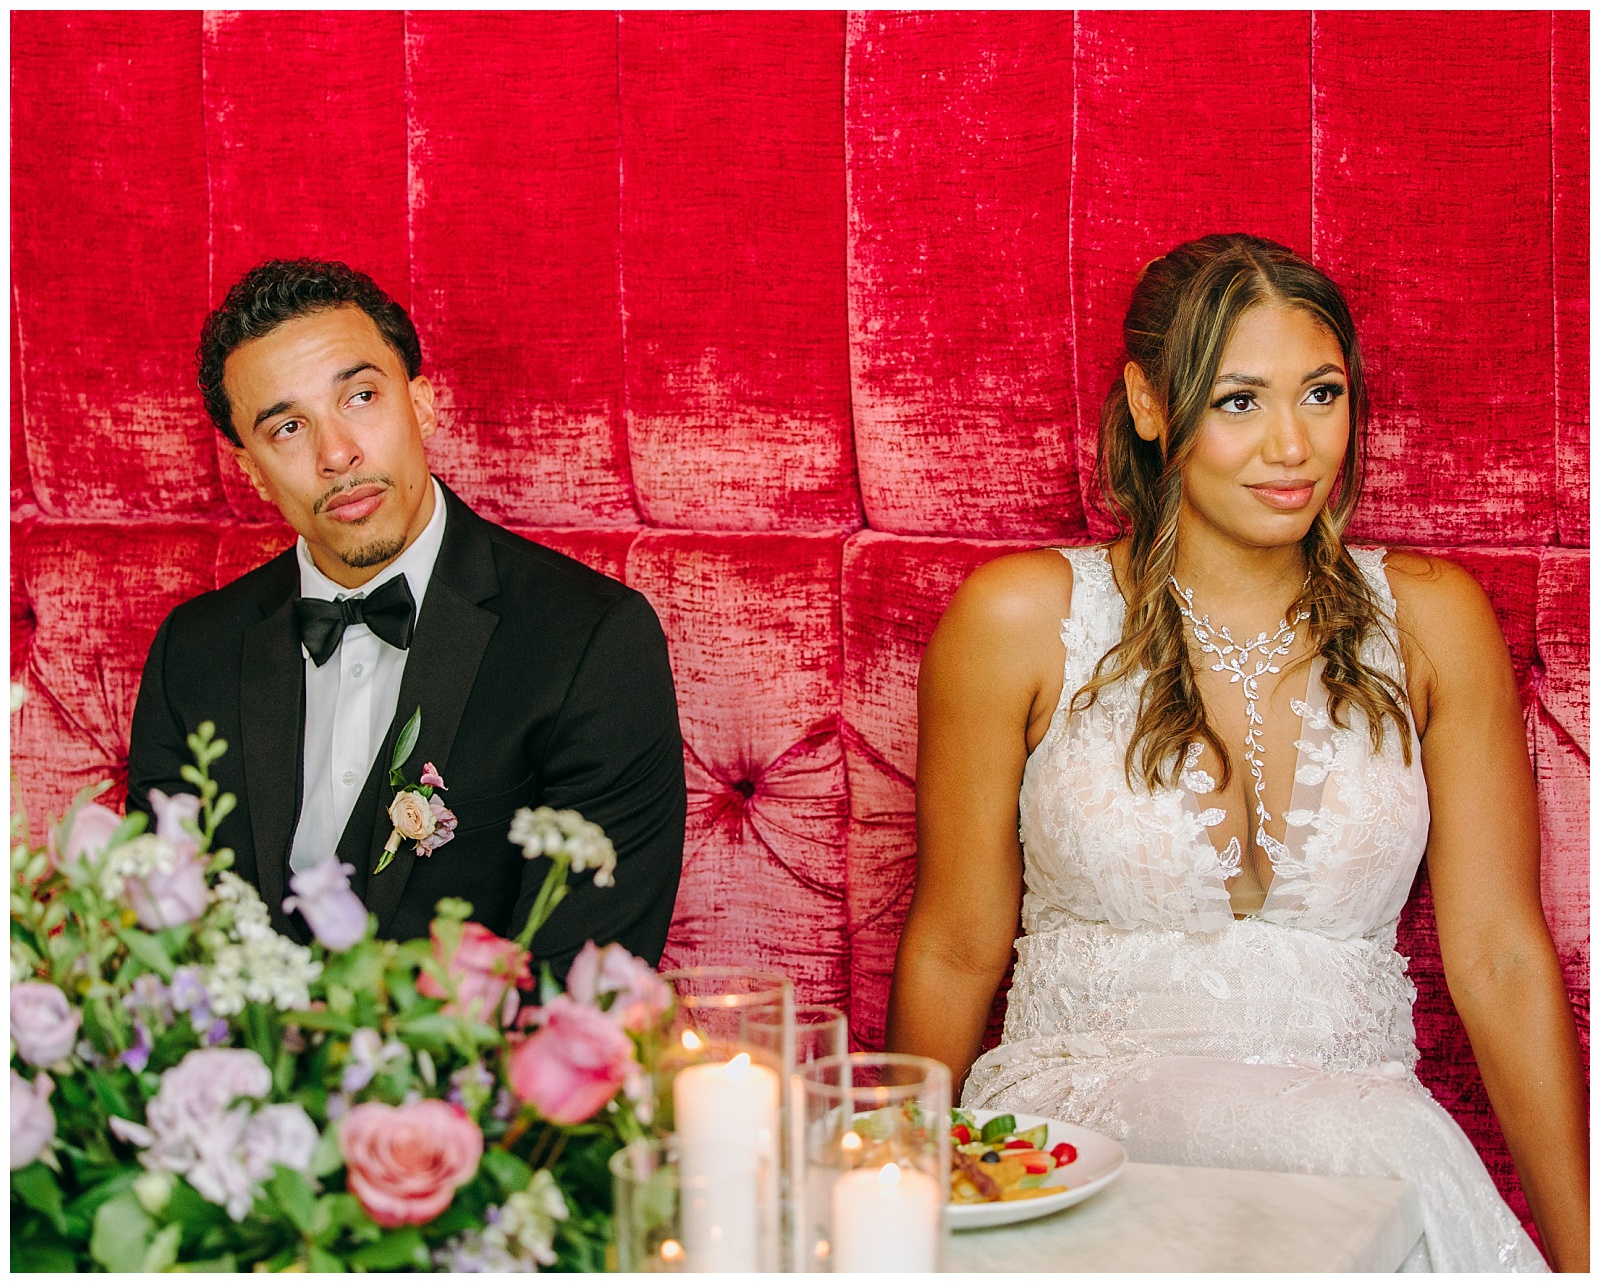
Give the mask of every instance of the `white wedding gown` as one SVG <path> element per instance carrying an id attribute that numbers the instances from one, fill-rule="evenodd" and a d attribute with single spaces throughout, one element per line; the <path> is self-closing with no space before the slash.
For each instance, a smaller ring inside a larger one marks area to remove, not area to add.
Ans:
<path id="1" fill-rule="evenodd" d="M 1019 799 L 1027 891 L 1002 1044 L 976 1061 L 963 1094 L 966 1106 L 1009 1109 L 1076 1122 L 1119 1139 L 1135 1161 L 1406 1179 L 1420 1194 L 1426 1236 L 1404 1269 L 1544 1271 L 1543 1259 L 1498 1192 L 1468 1138 L 1416 1078 L 1412 986 L 1395 946 L 1397 921 L 1424 851 L 1430 815 L 1418 748 L 1406 767 L 1393 731 L 1374 753 L 1364 716 L 1352 709 L 1347 730 L 1330 724 L 1319 659 L 1313 662 L 1305 701 L 1293 701 L 1303 725 L 1284 842 L 1261 911 L 1236 921 L 1225 884 L 1231 866 L 1206 834 L 1225 814 L 1203 804 L 1214 785 L 1191 750 L 1179 787 L 1151 792 L 1127 785 L 1123 761 L 1136 716 L 1139 686 L 1127 680 L 1105 691 L 1088 712 L 1068 716 L 1070 700 L 1121 635 L 1124 607 L 1103 551 L 1064 549 L 1074 571 L 1062 698 L 1045 737 L 1028 760 Z M 1386 610 L 1385 635 L 1368 637 L 1362 660 L 1401 680 L 1382 550 L 1351 550 Z"/>

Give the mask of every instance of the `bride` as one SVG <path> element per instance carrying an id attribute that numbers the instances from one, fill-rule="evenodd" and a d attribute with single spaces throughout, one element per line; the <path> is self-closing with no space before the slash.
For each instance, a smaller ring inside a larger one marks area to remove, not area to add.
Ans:
<path id="1" fill-rule="evenodd" d="M 1426 1234 L 1406 1268 L 1542 1270 L 1545 1266 L 1461 1130 L 1418 1081 L 1407 964 L 1394 950 L 1397 919 L 1425 856 L 1445 972 L 1545 1245 L 1558 1269 L 1588 1269 L 1587 1118 L 1575 1027 L 1540 903 L 1537 807 L 1510 657 L 1484 592 L 1457 566 L 1419 553 L 1349 547 L 1341 540 L 1358 498 L 1365 396 L 1360 351 L 1346 302 L 1327 276 L 1279 244 L 1228 234 L 1182 245 L 1143 270 L 1124 323 L 1128 361 L 1101 414 L 1100 472 L 1126 532 L 1107 547 L 1037 551 L 1002 558 L 977 571 L 958 592 L 928 646 L 919 679 L 918 880 L 898 954 L 889 1018 L 889 1046 L 941 1058 L 965 1084 L 964 1103 L 1074 1120 L 1120 1138 L 1137 1161 L 1406 1178 L 1420 1193 Z M 1023 925 L 1002 1045 L 978 1058 L 987 1010 L 1010 960 L 1019 909 Z"/>

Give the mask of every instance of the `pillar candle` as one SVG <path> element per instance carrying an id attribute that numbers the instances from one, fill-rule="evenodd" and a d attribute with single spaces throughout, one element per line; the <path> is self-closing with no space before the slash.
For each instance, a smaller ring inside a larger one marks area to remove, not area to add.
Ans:
<path id="1" fill-rule="evenodd" d="M 681 1219 L 687 1269 L 695 1271 L 754 1271 L 777 1269 L 778 1200 L 779 1076 L 742 1053 L 727 1062 L 691 1065 L 676 1073 L 673 1092 L 678 1149 Z"/>
<path id="2" fill-rule="evenodd" d="M 835 1272 L 934 1272 L 938 1267 L 938 1250 L 942 1227 L 942 1193 L 938 1182 L 926 1173 L 889 1162 L 880 1168 L 861 1168 L 843 1173 L 834 1182 L 831 1201 L 832 1223 L 831 1269 Z"/>

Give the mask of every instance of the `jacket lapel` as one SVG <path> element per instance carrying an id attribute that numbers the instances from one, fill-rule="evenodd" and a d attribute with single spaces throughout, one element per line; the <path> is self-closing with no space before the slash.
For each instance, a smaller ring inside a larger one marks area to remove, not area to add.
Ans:
<path id="1" fill-rule="evenodd" d="M 363 896 L 370 910 L 378 915 L 378 935 L 388 934 L 416 859 L 414 842 L 405 841 L 383 874 L 373 875 L 392 828 L 386 811 L 394 793 L 386 780 L 397 736 L 418 706 L 421 710 L 420 732 L 416 745 L 400 770 L 410 783 L 418 782 L 424 762 L 433 762 L 449 784 L 451 751 L 485 651 L 500 618 L 478 604 L 499 592 L 493 550 L 484 523 L 445 488 L 447 512 L 444 539 L 430 579 L 407 658 L 394 717 L 363 793 L 363 804 L 376 781 L 375 804 L 370 812 Z M 449 846 L 429 858 L 448 858 Z M 352 814 L 352 826 L 366 807 L 362 805 Z M 341 850 L 354 850 L 356 845 L 340 841 Z"/>
<path id="2" fill-rule="evenodd" d="M 304 666 L 292 606 L 299 576 L 291 554 L 285 564 L 285 576 L 263 603 L 264 618 L 244 631 L 240 691 L 242 753 L 258 887 L 278 931 L 294 930 L 282 909 L 289 854 L 301 804 L 304 712 Z"/>

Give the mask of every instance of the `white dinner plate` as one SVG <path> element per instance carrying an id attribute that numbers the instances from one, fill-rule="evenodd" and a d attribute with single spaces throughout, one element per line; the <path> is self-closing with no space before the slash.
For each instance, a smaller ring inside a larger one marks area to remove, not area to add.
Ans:
<path id="1" fill-rule="evenodd" d="M 1058 1191 L 1039 1197 L 1003 1202 L 947 1205 L 948 1224 L 953 1231 L 1000 1226 L 1041 1217 L 1081 1202 L 1105 1187 L 1121 1173 L 1128 1159 L 1122 1146 L 1114 1140 L 1078 1125 L 1014 1112 L 1016 1130 L 1027 1130 L 1045 1123 L 1049 1128 L 1045 1151 L 1064 1141 L 1077 1149 L 1077 1160 L 1052 1172 L 1043 1187 Z M 1008 1111 L 970 1110 L 980 1125 Z"/>

